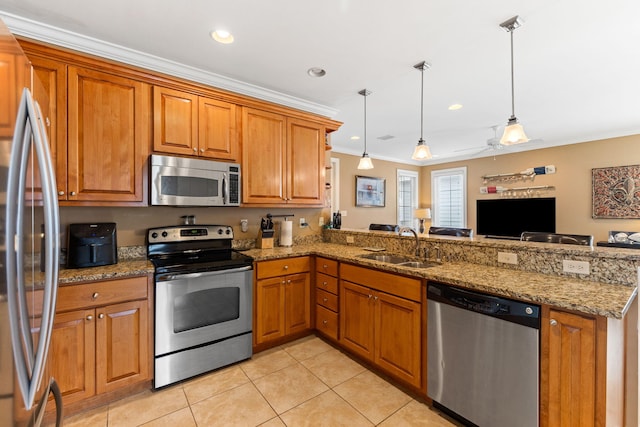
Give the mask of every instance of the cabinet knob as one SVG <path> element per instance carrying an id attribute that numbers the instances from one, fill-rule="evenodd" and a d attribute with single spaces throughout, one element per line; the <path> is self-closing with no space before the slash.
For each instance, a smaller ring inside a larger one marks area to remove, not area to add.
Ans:
<path id="1" fill-rule="evenodd" d="M 284 268 L 284 270 L 288 270 L 289 266 L 287 265 L 285 265 Z"/>
<path id="2" fill-rule="evenodd" d="M 93 320 L 93 316 L 92 315 L 88 315 L 86 318 L 87 321 L 91 321 Z"/>
<path id="3" fill-rule="evenodd" d="M 558 323 L 556 319 L 550 319 L 550 325 L 552 326 L 556 326 Z"/>
<path id="4" fill-rule="evenodd" d="M 325 281 L 321 284 L 325 287 L 327 287 L 328 283 Z"/>
<path id="5" fill-rule="evenodd" d="M 368 297 L 368 299 L 371 299 L 373 295 L 371 294 L 369 294 Z"/>
<path id="6" fill-rule="evenodd" d="M 328 298 L 324 297 L 323 300 L 323 302 L 327 302 L 328 300 Z"/>
<path id="7" fill-rule="evenodd" d="M 323 320 L 323 324 L 326 325 L 328 324 L 328 321 L 327 320 Z"/>
<path id="8" fill-rule="evenodd" d="M 75 196 L 76 194 L 76 192 L 75 191 L 71 191 L 70 194 L 71 196 Z"/>
<path id="9" fill-rule="evenodd" d="M 103 319 L 105 317 L 104 313 L 100 313 L 98 316 L 99 319 Z"/>
<path id="10" fill-rule="evenodd" d="M 98 292 L 94 292 L 92 295 L 92 297 L 94 300 L 98 298 L 99 294 Z"/>
<path id="11" fill-rule="evenodd" d="M 200 152 L 204 153 L 205 149 L 203 147 L 202 149 L 201 147 Z"/>
<path id="12" fill-rule="evenodd" d="M 287 282 L 284 280 L 280 283 L 284 284 Z"/>
<path id="13" fill-rule="evenodd" d="M 376 295 L 374 298 L 374 301 L 377 301 L 378 299 L 378 298 Z"/>
<path id="14" fill-rule="evenodd" d="M 58 191 L 58 195 L 61 196 L 62 196 L 66 193 L 63 191 Z"/>
<path id="15" fill-rule="evenodd" d="M 193 150 L 195 152 L 197 152 L 197 148 L 194 147 Z"/>
<path id="16" fill-rule="evenodd" d="M 287 280 L 287 283 L 290 284 L 291 282 L 291 280 Z"/>
<path id="17" fill-rule="evenodd" d="M 328 267 L 328 265 L 324 264 L 323 267 L 325 269 L 329 268 Z"/>

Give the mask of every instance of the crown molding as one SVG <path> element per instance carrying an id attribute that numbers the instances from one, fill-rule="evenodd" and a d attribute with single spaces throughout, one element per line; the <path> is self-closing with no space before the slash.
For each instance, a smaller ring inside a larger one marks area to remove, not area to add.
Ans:
<path id="1" fill-rule="evenodd" d="M 5 12 L 0 10 L 0 17 L 13 34 L 112 60 L 177 77 L 270 102 L 328 117 L 333 119 L 337 114 L 339 110 L 327 106 L 244 82 L 211 72 L 182 64 L 170 60 L 90 37 Z"/>

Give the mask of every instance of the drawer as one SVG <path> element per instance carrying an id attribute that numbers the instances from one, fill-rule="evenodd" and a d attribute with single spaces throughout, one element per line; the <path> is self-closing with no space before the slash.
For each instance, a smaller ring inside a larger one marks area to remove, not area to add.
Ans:
<path id="1" fill-rule="evenodd" d="M 325 307 L 335 312 L 339 311 L 338 310 L 338 296 L 334 294 L 324 291 L 320 289 L 316 289 L 316 303 Z"/>
<path id="2" fill-rule="evenodd" d="M 338 262 L 334 260 L 329 259 L 320 257 L 316 257 L 316 271 L 333 276 L 337 277 L 338 273 Z"/>
<path id="3" fill-rule="evenodd" d="M 316 304 L 316 329 L 323 334 L 335 340 L 339 339 L 338 338 L 338 314 L 329 310 L 322 306 Z"/>
<path id="4" fill-rule="evenodd" d="M 338 291 L 338 279 L 335 277 L 329 276 L 325 274 L 320 273 L 316 273 L 316 288 L 324 290 L 332 293 L 337 295 Z"/>
<path id="5" fill-rule="evenodd" d="M 303 257 L 287 258 L 282 259 L 258 262 L 256 266 L 256 274 L 258 279 L 281 276 L 291 274 L 306 272 L 310 271 L 310 258 L 307 256 Z"/>
<path id="6" fill-rule="evenodd" d="M 418 302 L 421 302 L 422 292 L 422 279 L 411 278 L 395 274 L 349 264 L 342 263 L 340 267 L 340 275 L 341 279 L 377 290 Z"/>
<path id="7" fill-rule="evenodd" d="M 147 276 L 137 277 L 64 286 L 59 287 L 57 305 L 56 311 L 59 312 L 91 307 L 108 305 L 132 300 L 147 299 Z"/>

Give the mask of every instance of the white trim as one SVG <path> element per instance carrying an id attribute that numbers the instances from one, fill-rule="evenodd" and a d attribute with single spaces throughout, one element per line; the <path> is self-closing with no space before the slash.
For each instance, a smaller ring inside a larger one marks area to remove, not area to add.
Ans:
<path id="1" fill-rule="evenodd" d="M 5 12 L 0 10 L 0 16 L 12 33 L 29 38 L 131 65 L 185 79 L 229 91 L 332 118 L 336 116 L 339 110 L 334 108 L 268 89 L 211 72 L 182 64 L 163 58 L 83 35 Z"/>
<path id="2" fill-rule="evenodd" d="M 331 218 L 334 212 L 338 212 L 340 209 L 340 159 L 331 157 L 330 159 L 331 171 L 330 169 L 331 179 L 331 212 Z"/>
<path id="3" fill-rule="evenodd" d="M 419 206 L 419 172 L 411 170 L 397 169 L 396 172 L 396 191 L 398 195 L 400 193 L 399 188 L 399 180 L 401 176 L 415 178 L 415 190 L 412 194 L 412 203 L 413 209 L 417 209 Z M 396 223 L 400 225 L 400 204 L 397 195 L 396 206 Z M 413 218 L 413 226 L 417 231 L 418 222 L 417 218 Z"/>

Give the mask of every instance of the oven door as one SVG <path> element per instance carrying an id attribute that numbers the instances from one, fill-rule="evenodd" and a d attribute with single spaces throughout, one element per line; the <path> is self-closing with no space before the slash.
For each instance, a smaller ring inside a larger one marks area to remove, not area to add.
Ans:
<path id="1" fill-rule="evenodd" d="M 155 357 L 169 353 L 250 332 L 252 328 L 252 266 L 209 272 L 162 276 L 162 281 L 156 278 Z"/>

